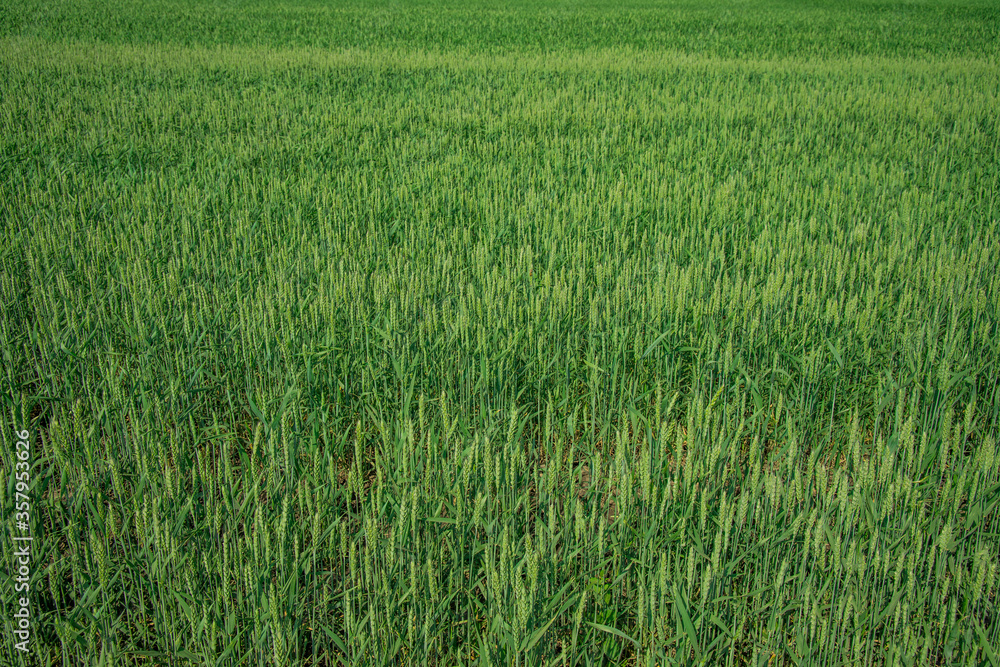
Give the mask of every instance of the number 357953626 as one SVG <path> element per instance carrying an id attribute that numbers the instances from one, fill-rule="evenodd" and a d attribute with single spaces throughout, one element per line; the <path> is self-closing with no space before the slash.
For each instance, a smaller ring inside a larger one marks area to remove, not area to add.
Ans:
<path id="1" fill-rule="evenodd" d="M 27 521 L 30 509 L 29 498 L 27 494 L 30 477 L 30 448 L 29 433 L 26 429 L 15 433 L 17 438 L 15 455 L 17 460 L 15 464 L 16 492 L 16 521 Z"/>

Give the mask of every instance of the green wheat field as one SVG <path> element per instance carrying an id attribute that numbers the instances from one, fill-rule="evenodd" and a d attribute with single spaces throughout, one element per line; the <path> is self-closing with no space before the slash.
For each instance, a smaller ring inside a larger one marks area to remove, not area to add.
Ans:
<path id="1" fill-rule="evenodd" d="M 330 0 L 73 0 L 0 5 L 0 326 L 2 666 L 657 665 L 1000 667 L 1000 5 L 992 0 L 580 0 Z M 19 536 L 32 536 L 28 591 L 17 592 Z M 19 646 L 17 612 L 27 594 L 31 639 Z M 28 430 L 29 475 L 15 442 Z"/>

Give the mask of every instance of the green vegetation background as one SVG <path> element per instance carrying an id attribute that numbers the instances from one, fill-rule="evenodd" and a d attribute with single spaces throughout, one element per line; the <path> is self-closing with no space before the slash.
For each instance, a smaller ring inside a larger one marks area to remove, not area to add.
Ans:
<path id="1" fill-rule="evenodd" d="M 32 648 L 26 657 L 13 649 L 13 582 L 3 569 L 4 664 L 468 664 L 998 665 L 1000 315 L 1000 9 L 994 2 L 752 2 L 696 3 L 27 2 L 0 6 L 0 326 L 4 425 L 33 433 Z M 4 516 L 14 516 L 13 436 L 3 450 Z"/>
<path id="2" fill-rule="evenodd" d="M 438 52 L 458 48 L 479 52 L 508 50 L 545 52 L 613 48 L 672 50 L 734 58 L 750 56 L 825 57 L 863 55 L 893 57 L 960 55 L 996 57 L 998 36 L 996 3 L 987 0 L 859 1 L 682 1 L 628 0 L 623 2 L 589 1 L 442 2 L 437 0 L 326 2 L 315 0 L 288 2 L 277 0 L 194 2 L 187 0 L 140 2 L 135 0 L 52 3 L 33 0 L 7 4 L 0 12 L 2 34 L 58 41 L 72 40 L 97 41 L 111 44 L 208 46 L 225 45 L 269 48 L 312 47 L 326 49 L 406 48 Z"/>

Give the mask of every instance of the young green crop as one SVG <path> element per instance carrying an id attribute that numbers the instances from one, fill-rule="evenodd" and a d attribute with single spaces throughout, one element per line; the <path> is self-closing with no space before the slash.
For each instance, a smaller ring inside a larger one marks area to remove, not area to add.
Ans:
<path id="1" fill-rule="evenodd" d="M 466 6 L 416 2 L 384 7 L 166 2 L 108 7 L 18 5 L 0 15 L 0 215 L 4 421 L 37 434 L 34 610 L 32 652 L 22 657 L 5 638 L 2 653 L 13 664 L 514 664 L 867 664 L 995 664 L 1000 648 L 997 614 L 1000 269 L 997 14 L 988 4 L 788 6 L 760 0 L 754 9 L 679 4 Z"/>

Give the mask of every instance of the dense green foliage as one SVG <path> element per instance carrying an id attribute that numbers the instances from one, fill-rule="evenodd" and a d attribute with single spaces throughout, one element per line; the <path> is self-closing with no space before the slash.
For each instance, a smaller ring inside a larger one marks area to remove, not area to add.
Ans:
<path id="1" fill-rule="evenodd" d="M 557 52 L 568 49 L 634 48 L 712 54 L 726 57 L 765 56 L 825 57 L 850 55 L 939 57 L 945 55 L 997 56 L 1000 51 L 1000 9 L 993 0 L 878 0 L 866 2 L 831 0 L 796 1 L 696 0 L 625 0 L 616 3 L 605 0 L 522 0 L 500 3 L 477 0 L 357 0 L 330 2 L 319 0 L 218 0 L 198 4 L 189 0 L 75 0 L 63 3 L 25 0 L 0 7 L 0 28 L 4 33 L 55 41 L 100 41 L 114 44 L 212 46 L 219 44 L 270 48 L 311 47 L 327 49 L 397 48 L 438 52 L 460 48 L 479 52 L 508 50 Z"/>
<path id="2" fill-rule="evenodd" d="M 997 8 L 991 3 L 720 3 L 378 4 L 31 2 L 0 8 L 0 336 L 3 425 L 33 432 L 34 642 L 25 664 L 473 664 L 999 665 L 1000 455 L 1000 79 Z M 13 481 L 13 449 L 4 435 L 3 474 Z M 3 581 L 4 623 L 12 619 L 12 581 Z M 6 627 L 2 660 L 21 663 Z M 13 491 L 2 496 L 5 517 L 13 515 Z"/>

